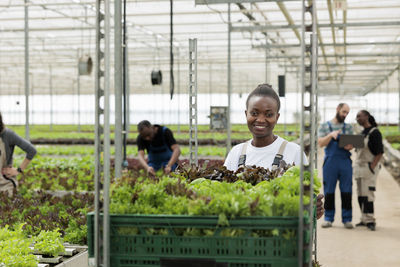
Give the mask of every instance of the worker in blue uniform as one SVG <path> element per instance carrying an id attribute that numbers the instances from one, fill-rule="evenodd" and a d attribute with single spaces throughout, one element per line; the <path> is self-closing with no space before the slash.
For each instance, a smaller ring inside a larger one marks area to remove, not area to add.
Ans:
<path id="1" fill-rule="evenodd" d="M 353 134 L 353 128 L 350 124 L 346 124 L 344 121 L 350 110 L 349 106 L 345 103 L 340 103 L 336 109 L 336 116 L 331 120 L 321 124 L 318 130 L 318 145 L 321 147 L 325 147 L 325 154 L 323 166 L 323 184 L 325 199 L 324 207 L 325 209 L 325 221 L 322 225 L 323 228 L 331 227 L 334 220 L 335 212 L 335 193 L 337 181 L 339 181 L 339 186 L 341 194 L 342 214 L 342 221 L 346 229 L 353 229 L 352 220 L 352 162 L 350 158 L 351 155 L 350 150 L 354 147 L 350 144 L 346 145 L 345 147 L 341 148 L 338 143 L 341 134 Z"/>
<path id="2" fill-rule="evenodd" d="M 138 152 L 138 158 L 140 163 L 147 173 L 154 176 L 156 171 L 162 168 L 165 174 L 168 174 L 176 169 L 178 160 L 180 153 L 180 148 L 175 139 L 171 130 L 164 126 L 158 125 L 152 125 L 149 121 L 145 120 L 138 123 L 138 130 L 139 134 L 137 138 Z M 148 162 L 145 158 L 145 149 L 148 153 Z"/>

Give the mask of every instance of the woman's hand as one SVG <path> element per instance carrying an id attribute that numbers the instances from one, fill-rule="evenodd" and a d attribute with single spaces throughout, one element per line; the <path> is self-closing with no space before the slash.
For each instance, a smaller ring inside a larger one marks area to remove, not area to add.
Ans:
<path id="1" fill-rule="evenodd" d="M 8 177 L 10 177 L 18 175 L 19 173 L 17 169 L 12 167 L 4 167 L 6 168 L 2 168 L 2 174 Z"/>

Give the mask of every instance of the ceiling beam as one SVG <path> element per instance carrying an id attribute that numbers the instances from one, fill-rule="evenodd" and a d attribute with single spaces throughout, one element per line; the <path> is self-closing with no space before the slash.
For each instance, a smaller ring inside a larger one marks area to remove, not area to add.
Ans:
<path id="1" fill-rule="evenodd" d="M 325 43 L 322 45 L 326 47 L 328 46 L 332 47 L 338 46 L 336 47 L 351 46 L 359 46 L 378 45 L 400 45 L 400 41 L 398 42 L 363 42 L 343 43 Z M 271 44 L 267 46 L 270 48 L 300 48 L 300 44 Z M 259 48 L 264 49 L 267 47 L 264 45 L 252 45 L 252 48 Z"/>
<path id="2" fill-rule="evenodd" d="M 398 66 L 396 67 L 389 72 L 388 75 L 387 75 L 378 82 L 373 86 L 368 89 L 363 91 L 362 94 L 364 96 L 373 91 L 378 87 L 387 79 L 389 79 L 389 78 L 396 70 L 400 69 L 400 65 L 396 65 Z"/>
<path id="3" fill-rule="evenodd" d="M 390 26 L 398 26 L 400 25 L 400 21 L 379 21 L 375 22 L 355 22 L 349 23 L 343 24 L 345 23 L 323 24 L 316 25 L 320 28 L 329 28 L 333 27 L 336 28 L 353 27 L 357 27 Z M 248 32 L 261 31 L 269 30 L 290 29 L 297 29 L 301 28 L 301 25 L 289 24 L 287 25 L 274 25 L 252 26 L 233 26 L 231 27 L 231 31 L 235 32 L 250 31 Z"/>
<path id="4" fill-rule="evenodd" d="M 225 4 L 230 3 L 234 4 L 241 3 L 248 3 L 267 2 L 298 2 L 298 0 L 195 0 L 195 4 L 197 5 L 201 5 L 220 4 Z"/>

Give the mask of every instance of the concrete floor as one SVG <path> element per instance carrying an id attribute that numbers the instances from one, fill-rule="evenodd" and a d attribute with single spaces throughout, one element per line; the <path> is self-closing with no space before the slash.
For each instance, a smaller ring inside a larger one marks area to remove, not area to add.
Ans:
<path id="1" fill-rule="evenodd" d="M 344 228 L 341 222 L 341 208 L 340 193 L 337 186 L 336 195 L 336 209 L 335 220 L 332 228 L 320 228 L 324 218 L 318 219 L 317 236 L 317 259 L 323 267 L 375 267 L 379 266 L 390 267 L 400 267 L 400 186 L 386 170 L 382 168 L 378 176 L 375 206 L 374 205 L 377 227 L 375 233 L 364 227 L 358 227 L 350 230 Z M 353 224 L 358 223 L 360 216 L 360 209 L 357 201 L 356 184 L 353 180 Z M 322 177 L 322 172 L 321 168 L 322 164 L 323 154 L 322 149 L 319 154 L 319 176 Z"/>

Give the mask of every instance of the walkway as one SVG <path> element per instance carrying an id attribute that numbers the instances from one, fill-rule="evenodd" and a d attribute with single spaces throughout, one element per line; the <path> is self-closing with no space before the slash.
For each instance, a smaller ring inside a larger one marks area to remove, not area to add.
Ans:
<path id="1" fill-rule="evenodd" d="M 400 267 L 400 187 L 391 175 L 382 167 L 378 177 L 375 207 L 375 213 L 377 221 L 377 227 L 375 232 L 370 231 L 365 227 L 359 227 L 350 230 L 344 228 L 341 222 L 341 210 L 340 193 L 337 186 L 335 207 L 339 207 L 339 212 L 336 212 L 335 221 L 332 228 L 324 229 L 320 227 L 323 222 L 323 217 L 318 221 L 317 236 L 317 259 L 323 267 Z M 359 222 L 360 212 L 356 192 L 356 183 L 353 181 L 353 224 Z M 319 176 L 322 177 L 322 165 L 323 153 L 319 153 Z"/>

